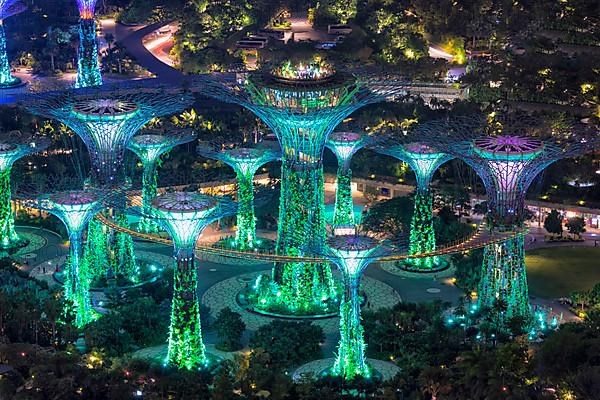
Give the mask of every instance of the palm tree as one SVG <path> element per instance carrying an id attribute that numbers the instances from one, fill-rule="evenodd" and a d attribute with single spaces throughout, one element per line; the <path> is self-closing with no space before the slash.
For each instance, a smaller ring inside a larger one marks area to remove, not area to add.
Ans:
<path id="1" fill-rule="evenodd" d="M 449 381 L 449 371 L 445 368 L 435 366 L 431 366 L 424 369 L 419 376 L 419 383 L 421 387 L 421 390 L 424 395 L 431 395 L 431 400 L 437 400 L 438 395 L 451 393 L 452 387 Z"/>

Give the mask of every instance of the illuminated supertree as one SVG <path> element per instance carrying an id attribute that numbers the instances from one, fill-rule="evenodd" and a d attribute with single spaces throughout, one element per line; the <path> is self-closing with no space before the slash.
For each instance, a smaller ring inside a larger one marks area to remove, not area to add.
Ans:
<path id="1" fill-rule="evenodd" d="M 174 246 L 174 258 L 176 262 L 174 274 L 174 288 L 168 346 L 168 364 L 181 368 L 191 369 L 201 367 L 207 364 L 205 349 L 202 338 L 197 290 L 197 270 L 195 264 L 194 248 L 197 239 L 204 229 L 212 222 L 235 211 L 234 203 L 223 198 L 217 198 L 196 193 L 180 192 L 172 192 L 155 197 L 151 203 L 151 212 L 154 217 L 171 236 Z"/>
<path id="2" fill-rule="evenodd" d="M 369 264 L 389 253 L 389 249 L 378 240 L 369 236 L 359 235 L 338 235 L 330 238 L 324 247 L 323 256 L 332 261 L 339 269 L 342 274 L 344 287 L 343 295 L 340 305 L 340 340 L 334 365 L 332 371 L 334 375 L 342 376 L 344 379 L 351 380 L 359 376 L 366 378 L 371 377 L 371 372 L 366 360 L 365 350 L 366 346 L 363 335 L 363 328 L 361 324 L 361 316 L 359 290 L 361 275 Z"/>
<path id="3" fill-rule="evenodd" d="M 31 202 L 31 206 L 52 213 L 62 221 L 67 229 L 69 239 L 70 255 L 64 271 L 65 280 L 64 284 L 65 298 L 73 304 L 76 324 L 79 328 L 84 326 L 95 318 L 95 313 L 91 305 L 89 287 L 90 289 L 91 273 L 82 256 L 83 242 L 83 232 L 87 225 L 94 215 L 101 211 L 104 207 L 103 201 L 107 196 L 99 192 L 87 190 L 80 190 L 76 191 L 65 191 L 39 197 L 36 201 Z"/>
<path id="4" fill-rule="evenodd" d="M 289 255 L 309 255 L 314 244 L 324 243 L 325 238 L 325 227 L 322 158 L 325 143 L 329 135 L 340 122 L 354 111 L 368 104 L 384 100 L 397 93 L 402 93 L 404 89 L 394 86 L 392 79 L 368 77 L 358 77 L 334 70 L 329 66 L 317 63 L 305 65 L 293 65 L 289 62 L 275 69 L 251 74 L 242 82 L 236 82 L 213 75 L 197 79 L 198 88 L 206 95 L 228 102 L 240 104 L 261 118 L 277 136 L 282 149 L 281 193 L 278 224 L 277 253 Z M 271 299 L 291 312 L 313 310 L 335 295 L 330 269 L 327 265 L 315 263 L 293 262 L 277 264 L 273 271 L 273 278 L 279 288 Z"/>
<path id="5" fill-rule="evenodd" d="M 98 0 L 77 0 L 78 9 L 80 14 L 79 29 L 78 69 L 76 84 L 78 88 L 102 85 L 102 77 L 100 69 L 96 36 L 95 7 Z"/>
<path id="6" fill-rule="evenodd" d="M 436 248 L 436 242 L 433 221 L 433 194 L 430 189 L 430 182 L 436 170 L 443 164 L 454 157 L 436 150 L 424 143 L 420 143 L 411 135 L 412 139 L 388 137 L 380 141 L 373 149 L 377 152 L 391 156 L 408 164 L 416 176 L 416 189 L 414 197 L 414 208 L 411 223 L 409 246 L 409 255 L 433 252 Z M 404 266 L 409 269 L 415 269 L 423 272 L 436 270 L 440 261 L 437 257 L 410 259 Z"/>
<path id="7" fill-rule="evenodd" d="M 158 231 L 158 227 L 152 218 L 148 218 L 149 212 L 150 202 L 157 194 L 157 179 L 158 175 L 157 168 L 160 162 L 160 157 L 164 154 L 180 144 L 188 143 L 194 140 L 196 136 L 192 131 L 186 131 L 178 132 L 174 130 L 171 132 L 162 131 L 148 132 L 135 136 L 129 141 L 128 149 L 135 153 L 140 159 L 143 165 L 142 186 L 142 206 L 143 212 L 138 225 L 138 231 L 149 233 Z"/>
<path id="8" fill-rule="evenodd" d="M 565 134 L 559 134 L 542 122 L 535 120 L 522 120 L 518 122 L 497 121 L 492 123 L 466 119 L 424 123 L 417 131 L 429 137 L 428 142 L 442 150 L 464 160 L 477 172 L 485 186 L 488 202 L 487 224 L 490 230 L 522 232 L 525 219 L 525 194 L 535 177 L 549 165 L 560 159 L 577 156 L 591 150 L 596 140 L 593 136 L 581 134 L 583 130 L 573 129 Z M 509 320 L 516 317 L 531 321 L 524 255 L 524 236 L 519 234 L 504 242 L 485 246 L 482 276 L 478 295 L 480 307 L 491 311 L 498 329 L 505 330 Z"/>
<path id="9" fill-rule="evenodd" d="M 19 247 L 22 243 L 14 228 L 14 218 L 11 207 L 11 172 L 14 162 L 23 157 L 46 149 L 50 143 L 48 139 L 25 136 L 18 136 L 6 134 L 0 139 L 0 249 L 7 249 Z"/>
<path id="10" fill-rule="evenodd" d="M 372 139 L 368 136 L 352 132 L 333 132 L 327 140 L 326 145 L 336 156 L 338 161 L 337 180 L 337 185 L 333 223 L 333 227 L 348 226 L 355 226 L 354 208 L 351 183 L 352 183 L 352 172 L 350 168 L 351 159 L 356 152 L 370 143 Z"/>
<path id="11" fill-rule="evenodd" d="M 237 178 L 238 186 L 238 193 L 237 198 L 238 206 L 237 217 L 236 246 L 242 250 L 251 249 L 255 247 L 256 237 L 256 221 L 254 205 L 254 189 L 253 178 L 256 172 L 262 165 L 280 158 L 280 154 L 276 151 L 270 149 L 256 148 L 248 148 L 216 149 L 210 145 L 201 143 L 198 147 L 198 153 L 205 157 L 219 160 L 227 164 L 234 169 Z"/>
<path id="12" fill-rule="evenodd" d="M 11 68 L 7 53 L 7 49 L 6 36 L 3 23 L 4 20 L 9 17 L 21 13 L 27 8 L 20 0 L 0 0 L 0 89 L 17 86 L 21 83 L 20 79 L 11 75 Z"/>
<path id="13" fill-rule="evenodd" d="M 135 92 L 104 91 L 97 89 L 89 89 L 81 93 L 72 90 L 61 94 L 51 93 L 38 95 L 32 100 L 25 103 L 25 107 L 32 113 L 58 120 L 68 126 L 84 141 L 91 158 L 93 186 L 122 186 L 124 179 L 123 158 L 127 143 L 140 128 L 154 118 L 172 114 L 182 110 L 190 104 L 193 99 L 192 95 L 179 93 L 171 94 L 161 90 L 142 90 Z"/>

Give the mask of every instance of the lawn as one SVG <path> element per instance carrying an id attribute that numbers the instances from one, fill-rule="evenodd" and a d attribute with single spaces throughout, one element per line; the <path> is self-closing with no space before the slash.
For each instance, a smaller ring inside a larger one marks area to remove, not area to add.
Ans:
<path id="1" fill-rule="evenodd" d="M 560 247 L 532 250 L 526 252 L 526 263 L 530 294 L 541 297 L 548 298 L 567 297 L 572 291 L 592 288 L 595 284 L 600 282 L 600 248 L 583 247 Z"/>

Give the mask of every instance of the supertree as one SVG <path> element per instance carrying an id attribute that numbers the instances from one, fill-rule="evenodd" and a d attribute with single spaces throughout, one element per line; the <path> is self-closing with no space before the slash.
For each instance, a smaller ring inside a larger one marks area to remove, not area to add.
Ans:
<path id="1" fill-rule="evenodd" d="M 238 186 L 237 202 L 238 202 L 237 218 L 236 245 L 241 250 L 251 249 L 255 247 L 256 239 L 256 221 L 254 205 L 254 187 L 253 178 L 256 172 L 262 165 L 280 158 L 280 154 L 276 151 L 266 148 L 249 148 L 245 147 L 217 149 L 209 144 L 201 143 L 197 149 L 199 154 L 205 157 L 215 159 L 224 162 L 235 170 Z"/>
<path id="2" fill-rule="evenodd" d="M 172 192 L 155 197 L 151 203 L 151 212 L 154 217 L 170 235 L 173 241 L 175 265 L 174 278 L 174 285 L 168 346 L 168 364 L 181 368 L 191 369 L 201 367 L 208 363 L 202 338 L 197 290 L 197 271 L 195 263 L 194 247 L 197 239 L 204 229 L 212 222 L 235 211 L 234 203 L 224 198 L 218 198 L 191 192 Z"/>
<path id="3" fill-rule="evenodd" d="M 23 157 L 46 149 L 51 142 L 47 139 L 38 137 L 4 134 L 0 141 L 0 249 L 7 249 L 19 247 L 22 243 L 14 228 L 14 218 L 11 206 L 11 172 L 14 162 Z"/>
<path id="4" fill-rule="evenodd" d="M 64 284 L 65 298 L 72 303 L 75 316 L 75 322 L 78 327 L 83 327 L 95 318 L 95 313 L 91 305 L 89 287 L 90 289 L 91 273 L 82 256 L 83 242 L 83 232 L 90 219 L 104 208 L 104 201 L 108 196 L 104 193 L 92 190 L 76 190 L 59 192 L 40 196 L 34 201 L 29 202 L 31 206 L 52 213 L 62 221 L 67 229 L 69 240 L 70 255 L 64 270 L 65 280 Z"/>
<path id="5" fill-rule="evenodd" d="M 321 249 L 322 255 L 332 261 L 338 268 L 342 274 L 344 288 L 343 295 L 340 305 L 340 340 L 334 365 L 331 374 L 341 376 L 346 380 L 351 380 L 359 376 L 365 378 L 371 377 L 371 371 L 367 364 L 365 352 L 366 346 L 363 335 L 363 328 L 361 324 L 361 316 L 359 290 L 362 274 L 369 264 L 389 253 L 389 247 L 376 238 L 364 235 L 337 235 L 328 239 L 325 246 Z"/>
<path id="6" fill-rule="evenodd" d="M 77 0 L 78 9 L 80 14 L 79 29 L 78 69 L 76 84 L 78 88 L 102 85 L 102 77 L 99 63 L 98 50 L 96 36 L 95 7 L 98 0 Z"/>
<path id="7" fill-rule="evenodd" d="M 21 83 L 20 79 L 11 75 L 10 63 L 8 58 L 7 51 L 6 36 L 3 23 L 4 20 L 9 17 L 21 13 L 27 8 L 20 0 L 0 0 L 0 89 L 17 86 Z"/>
<path id="8" fill-rule="evenodd" d="M 168 130 L 158 130 L 145 132 L 132 138 L 129 142 L 128 149 L 137 155 L 143 164 L 142 187 L 142 206 L 143 212 L 138 225 L 138 229 L 142 232 L 150 233 L 158 231 L 158 226 L 153 219 L 148 217 L 149 213 L 150 202 L 157 194 L 157 180 L 158 174 L 157 167 L 159 166 L 161 156 L 180 144 L 188 143 L 194 140 L 196 136 L 193 132 L 176 128 Z"/>
<path id="9" fill-rule="evenodd" d="M 394 157 L 408 164 L 416 176 L 416 189 L 414 197 L 414 207 L 410 230 L 409 251 L 410 255 L 433 252 L 436 248 L 436 241 L 433 223 L 433 194 L 430 188 L 431 179 L 436 171 L 440 166 L 455 157 L 437 150 L 427 144 L 418 142 L 414 135 L 400 137 L 385 136 L 372 148 L 377 152 Z M 441 267 L 438 257 L 421 258 L 409 259 L 404 266 L 409 269 L 414 269 L 425 272 L 434 271 Z"/>
<path id="10" fill-rule="evenodd" d="M 417 130 L 423 136 L 429 136 L 428 142 L 442 150 L 462 159 L 474 169 L 483 181 L 486 190 L 489 210 L 486 217 L 488 228 L 493 231 L 516 231 L 516 236 L 501 243 L 488 245 L 484 249 L 484 258 L 478 296 L 479 306 L 490 311 L 499 330 L 506 330 L 508 321 L 513 318 L 521 318 L 529 324 L 531 320 L 525 265 L 523 229 L 526 216 L 525 207 L 525 194 L 535 177 L 548 166 L 560 159 L 578 156 L 592 149 L 596 142 L 595 137 L 584 130 L 574 127 L 566 132 L 558 132 L 540 120 L 520 118 L 518 122 L 504 117 L 491 122 L 475 119 L 459 118 L 422 124 Z"/>
<path id="11" fill-rule="evenodd" d="M 370 143 L 371 139 L 369 136 L 352 132 L 333 132 L 327 140 L 326 145 L 336 156 L 338 161 L 337 180 L 337 186 L 334 213 L 333 224 L 335 227 L 344 226 L 355 226 L 354 208 L 351 185 L 352 181 L 352 172 L 350 168 L 351 159 L 356 152 Z"/>
<path id="12" fill-rule="evenodd" d="M 328 136 L 341 121 L 356 110 L 368 104 L 389 99 L 392 95 L 403 93 L 403 89 L 394 85 L 395 80 L 370 76 L 359 77 L 339 71 L 321 62 L 317 61 L 303 65 L 287 62 L 273 69 L 250 74 L 244 81 L 232 81 L 215 75 L 198 78 L 197 83 L 203 94 L 228 102 L 240 104 L 251 111 L 264 121 L 276 135 L 282 148 L 281 192 L 278 225 L 277 252 L 293 256 L 308 255 L 315 243 L 323 243 L 325 239 L 325 229 L 322 154 Z M 290 312 L 313 310 L 336 294 L 329 266 L 324 264 L 301 262 L 277 263 L 273 271 L 273 279 L 278 287 L 269 301 L 288 308 Z"/>

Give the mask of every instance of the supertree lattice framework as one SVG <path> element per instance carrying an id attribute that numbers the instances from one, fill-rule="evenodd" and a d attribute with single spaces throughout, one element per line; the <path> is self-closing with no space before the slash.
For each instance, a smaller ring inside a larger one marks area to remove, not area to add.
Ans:
<path id="1" fill-rule="evenodd" d="M 50 143 L 49 140 L 42 138 L 19 138 L 10 136 L 0 139 L 0 249 L 6 249 L 18 247 L 22 243 L 14 228 L 14 218 L 11 206 L 11 172 L 14 162 L 23 157 L 46 149 Z"/>
<path id="2" fill-rule="evenodd" d="M 11 71 L 10 64 L 7 53 L 7 49 L 6 36 L 3 21 L 9 17 L 21 13 L 27 8 L 20 0 L 0 0 L 0 89 L 8 87 L 12 87 L 20 84 L 20 79 L 11 75 Z"/>
<path id="3" fill-rule="evenodd" d="M 242 147 L 236 148 L 219 150 L 208 144 L 201 143 L 197 149 L 199 154 L 205 157 L 222 161 L 235 170 L 238 186 L 238 192 L 237 196 L 238 208 L 236 217 L 237 221 L 236 242 L 236 246 L 241 250 L 251 249 L 255 247 L 256 237 L 256 221 L 254 203 L 254 187 L 253 178 L 257 170 L 266 163 L 280 159 L 280 154 L 276 151 L 265 148 L 246 148 Z"/>
<path id="4" fill-rule="evenodd" d="M 197 270 L 195 264 L 194 248 L 196 240 L 201 233 L 211 222 L 234 212 L 235 208 L 230 201 L 196 193 L 178 192 L 172 192 L 155 197 L 151 204 L 151 210 L 154 217 L 170 235 L 174 244 L 174 258 L 176 263 L 174 281 L 174 288 L 168 344 L 168 364 L 189 370 L 207 365 L 207 359 L 202 338 L 198 297 L 197 296 Z"/>
<path id="5" fill-rule="evenodd" d="M 124 179 L 123 159 L 126 146 L 130 139 L 141 127 L 154 118 L 172 114 L 182 110 L 191 103 L 193 96 L 183 93 L 168 93 L 161 89 L 132 92 L 105 91 L 98 89 L 89 89 L 81 93 L 73 91 L 57 94 L 53 93 L 41 94 L 24 104 L 29 111 L 35 114 L 55 119 L 65 124 L 71 129 L 84 141 L 91 158 L 93 185 L 98 186 L 122 186 Z"/>
<path id="6" fill-rule="evenodd" d="M 197 82 L 203 93 L 227 102 L 240 104 L 251 111 L 264 121 L 277 136 L 282 149 L 281 195 L 280 200 L 277 251 L 282 254 L 295 255 L 309 254 L 312 246 L 325 241 L 325 225 L 322 156 L 326 140 L 335 127 L 346 117 L 356 110 L 368 104 L 385 100 L 395 94 L 405 93 L 402 88 L 394 86 L 393 80 L 370 77 L 360 78 L 326 68 L 317 68 L 287 65 L 286 67 L 249 75 L 244 82 L 233 82 L 214 76 L 201 78 Z M 271 300 L 287 308 L 293 313 L 297 310 L 310 310 L 335 295 L 330 269 L 327 265 L 311 263 L 280 263 L 274 267 L 273 278 L 280 289 Z"/>
<path id="7" fill-rule="evenodd" d="M 188 143 L 194 140 L 196 136 L 193 132 L 188 132 L 184 131 L 180 132 L 173 130 L 173 132 L 165 132 L 161 131 L 149 132 L 135 136 L 129 141 L 128 149 L 137 155 L 143 164 L 142 187 L 142 206 L 143 212 L 138 225 L 138 230 L 147 233 L 158 232 L 158 226 L 149 215 L 150 200 L 158 194 L 157 187 L 158 167 L 161 156 L 180 144 Z"/>
<path id="8" fill-rule="evenodd" d="M 371 139 L 369 136 L 352 132 L 333 132 L 327 140 L 326 145 L 336 156 L 338 161 L 337 180 L 337 186 L 334 213 L 333 224 L 335 227 L 346 226 L 354 226 L 356 223 L 354 213 L 354 207 L 352 195 L 352 171 L 350 167 L 351 160 L 353 156 L 357 151 L 371 143 Z"/>
<path id="9" fill-rule="evenodd" d="M 453 158 L 453 156 L 440 152 L 425 144 L 403 138 L 388 137 L 381 141 L 374 148 L 377 152 L 391 156 L 408 164 L 416 176 L 416 190 L 414 198 L 414 207 L 411 225 L 409 243 L 409 251 L 410 255 L 432 252 L 436 250 L 436 242 L 433 221 L 433 194 L 430 188 L 431 180 L 436 170 L 443 164 Z M 435 270 L 439 260 L 435 257 L 410 259 L 407 264 L 411 267 L 423 271 L 431 271 Z"/>
<path id="10" fill-rule="evenodd" d="M 65 191 L 39 197 L 31 206 L 52 213 L 62 221 L 67 229 L 69 240 L 70 256 L 65 268 L 65 280 L 64 284 L 65 298 L 72 303 L 76 326 L 82 327 L 97 317 L 91 305 L 90 292 L 91 273 L 82 256 L 83 242 L 83 231 L 94 215 L 101 211 L 104 207 L 103 200 L 107 197 L 103 193 L 87 190 Z"/>
<path id="11" fill-rule="evenodd" d="M 537 120 L 522 119 L 518 122 L 499 120 L 491 122 L 457 118 L 452 120 L 425 123 L 420 132 L 430 134 L 430 142 L 468 163 L 482 179 L 486 190 L 489 208 L 487 217 L 488 229 L 502 231 L 517 231 L 523 228 L 525 216 L 525 194 L 535 177 L 549 165 L 560 159 L 574 157 L 591 150 L 596 143 L 596 137 L 575 126 L 566 134 L 559 133 Z M 518 236 L 502 243 L 485 247 L 482 276 L 479 292 L 479 306 L 492 311 L 497 329 L 506 330 L 508 321 L 515 317 L 531 321 L 525 265 L 523 236 Z"/>
<path id="12" fill-rule="evenodd" d="M 344 287 L 343 296 L 340 306 L 340 340 L 332 373 L 349 380 L 359 377 L 367 378 L 371 376 L 371 372 L 366 360 L 365 351 L 366 347 L 361 322 L 361 316 L 359 292 L 360 281 L 363 272 L 369 264 L 388 253 L 388 249 L 373 237 L 359 235 L 341 235 L 331 237 L 324 248 L 323 255 L 334 263 L 342 273 Z"/>
<path id="13" fill-rule="evenodd" d="M 99 62 L 98 49 L 96 37 L 95 7 L 98 0 L 77 0 L 77 3 L 80 15 L 79 28 L 78 68 L 75 87 L 79 88 L 102 85 L 102 77 Z"/>

